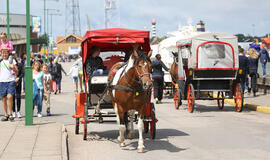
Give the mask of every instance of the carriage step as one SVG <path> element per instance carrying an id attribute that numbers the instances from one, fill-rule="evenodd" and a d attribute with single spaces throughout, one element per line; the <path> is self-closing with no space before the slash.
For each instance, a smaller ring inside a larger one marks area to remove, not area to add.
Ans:
<path id="1" fill-rule="evenodd" d="M 72 115 L 73 118 L 83 118 L 79 115 Z"/>

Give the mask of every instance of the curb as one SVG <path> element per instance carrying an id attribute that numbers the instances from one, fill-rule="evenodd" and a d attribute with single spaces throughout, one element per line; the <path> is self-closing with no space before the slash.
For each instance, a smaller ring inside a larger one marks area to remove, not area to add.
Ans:
<path id="1" fill-rule="evenodd" d="M 244 102 L 243 107 L 249 108 L 251 110 L 260 112 L 268 114 L 270 114 L 270 107 L 261 106 L 254 104 Z M 233 99 L 225 99 L 224 102 L 228 104 L 235 105 L 235 103 Z M 215 97 L 217 97 L 217 94 L 212 95 Z"/>
<path id="2" fill-rule="evenodd" d="M 68 143 L 68 136 L 66 127 L 63 125 L 62 126 L 62 160 L 69 160 L 69 156 Z"/>
<path id="3" fill-rule="evenodd" d="M 270 114 L 270 107 L 261 106 L 254 104 L 244 102 L 244 105 L 243 106 L 250 109 L 251 110 L 252 110 L 265 113 L 268 114 Z M 225 99 L 225 101 L 223 102 L 233 105 L 235 104 L 233 99 Z"/>

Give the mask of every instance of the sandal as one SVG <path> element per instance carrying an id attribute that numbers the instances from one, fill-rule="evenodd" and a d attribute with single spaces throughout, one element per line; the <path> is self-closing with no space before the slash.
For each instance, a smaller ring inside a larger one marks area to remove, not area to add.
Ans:
<path id="1" fill-rule="evenodd" d="M 9 119 L 11 122 L 14 121 L 14 117 L 13 116 L 9 116 Z"/>
<path id="2" fill-rule="evenodd" d="M 0 120 L 3 121 L 8 121 L 9 117 L 10 116 L 5 116 Z"/>

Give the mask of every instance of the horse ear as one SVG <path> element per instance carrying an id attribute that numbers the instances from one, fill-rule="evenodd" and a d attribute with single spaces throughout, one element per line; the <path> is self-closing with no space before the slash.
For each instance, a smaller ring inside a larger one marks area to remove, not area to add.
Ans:
<path id="1" fill-rule="evenodd" d="M 177 53 L 176 52 L 172 52 L 173 56 L 176 57 L 177 57 Z"/>
<path id="2" fill-rule="evenodd" d="M 133 53 L 136 58 L 138 58 L 139 57 L 137 52 L 138 51 L 134 50 L 134 53 Z"/>
<path id="3" fill-rule="evenodd" d="M 151 49 L 148 53 L 148 54 L 149 59 L 152 55 L 152 51 Z"/>

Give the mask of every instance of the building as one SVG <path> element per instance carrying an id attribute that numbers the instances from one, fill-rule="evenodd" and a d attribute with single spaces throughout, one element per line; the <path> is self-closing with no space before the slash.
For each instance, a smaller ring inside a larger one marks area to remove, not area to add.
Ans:
<path id="1" fill-rule="evenodd" d="M 74 34 L 70 34 L 64 37 L 57 37 L 56 46 L 59 54 L 63 54 L 62 53 L 69 55 L 76 54 L 78 54 L 78 51 L 79 53 L 81 47 L 81 43 L 83 38 L 82 36 L 78 36 Z"/>
<path id="2" fill-rule="evenodd" d="M 17 54 L 19 54 L 26 51 L 26 15 L 22 14 L 10 14 L 10 38 L 12 42 L 14 47 L 14 52 L 15 50 Z M 7 22 L 6 13 L 0 13 L 0 33 L 4 32 L 7 33 Z M 31 47 L 33 52 L 38 52 L 38 46 L 36 45 L 34 45 Z M 33 33 L 31 28 L 31 30 L 30 35 L 31 33 L 31 38 L 36 38 L 38 37 L 37 33 Z M 31 21 L 33 16 L 31 16 L 30 19 Z M 31 27 L 32 29 L 32 24 L 30 21 Z"/>

